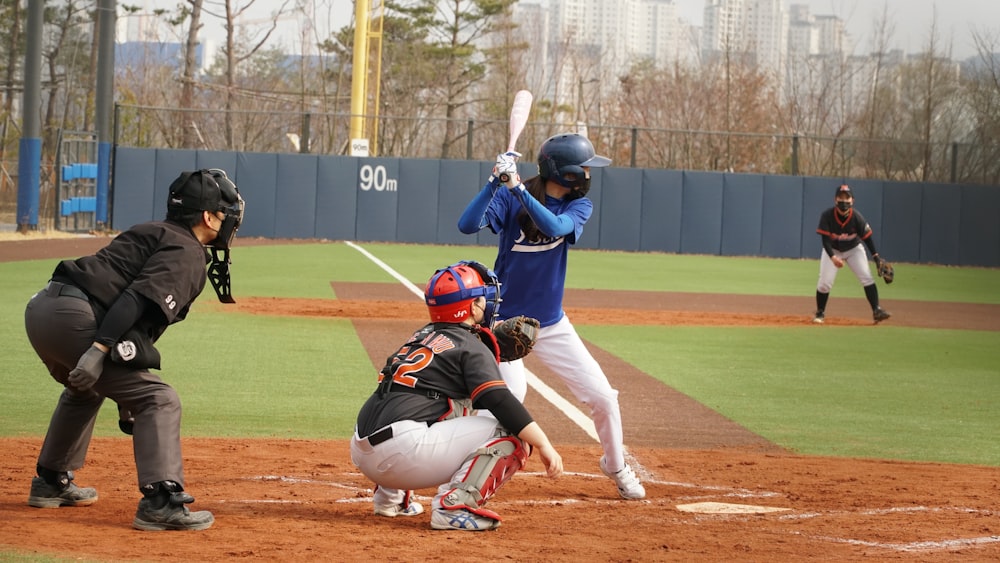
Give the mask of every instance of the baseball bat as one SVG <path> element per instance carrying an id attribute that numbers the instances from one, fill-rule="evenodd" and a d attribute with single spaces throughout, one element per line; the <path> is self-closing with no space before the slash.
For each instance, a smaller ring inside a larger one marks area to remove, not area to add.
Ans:
<path id="1" fill-rule="evenodd" d="M 507 152 L 514 151 L 518 139 L 526 124 L 533 99 L 531 92 L 527 90 L 520 90 L 515 95 L 510 114 L 509 125 L 509 140 L 507 148 Z M 509 179 L 509 175 L 503 172 L 500 176 L 500 181 L 506 183 Z"/>

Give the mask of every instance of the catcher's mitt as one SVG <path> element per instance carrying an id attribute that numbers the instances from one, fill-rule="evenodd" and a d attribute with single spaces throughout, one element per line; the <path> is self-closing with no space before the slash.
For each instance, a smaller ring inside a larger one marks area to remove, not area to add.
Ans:
<path id="1" fill-rule="evenodd" d="M 524 357 L 530 352 L 536 341 L 539 327 L 539 320 L 524 316 L 517 316 L 506 320 L 493 327 L 492 331 L 495 336 L 499 350 L 500 361 L 513 361 Z"/>
<path id="2" fill-rule="evenodd" d="M 877 275 L 883 279 L 887 285 L 894 281 L 894 268 L 892 264 L 879 256 L 875 256 L 875 260 L 877 269 Z"/>

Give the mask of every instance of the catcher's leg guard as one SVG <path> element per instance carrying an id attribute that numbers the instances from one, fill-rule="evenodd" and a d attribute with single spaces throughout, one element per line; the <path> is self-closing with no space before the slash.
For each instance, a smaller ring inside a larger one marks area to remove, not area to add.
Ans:
<path id="1" fill-rule="evenodd" d="M 486 501 L 526 463 L 528 453 L 521 440 L 513 436 L 504 436 L 475 451 L 466 461 L 449 485 L 451 488 L 440 495 L 442 508 L 448 510 L 465 509 L 478 515 L 500 520 L 496 513 L 482 508 Z"/>

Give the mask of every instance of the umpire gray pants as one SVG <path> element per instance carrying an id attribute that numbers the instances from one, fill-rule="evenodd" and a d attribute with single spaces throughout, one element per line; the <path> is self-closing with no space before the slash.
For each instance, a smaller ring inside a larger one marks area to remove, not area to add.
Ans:
<path id="1" fill-rule="evenodd" d="M 181 405 L 176 391 L 151 372 L 126 368 L 106 358 L 102 375 L 90 391 L 81 394 L 66 386 L 56 405 L 38 459 L 38 464 L 53 471 L 72 471 L 83 467 L 96 419 L 105 398 L 109 398 L 131 411 L 135 419 L 133 441 L 134 456 L 139 486 L 169 480 L 184 484 L 180 439 Z M 65 386 L 70 372 L 95 339 L 97 327 L 94 313 L 89 301 L 67 294 L 62 285 L 51 281 L 48 286 L 33 296 L 26 307 L 25 322 L 27 337 L 54 380 Z"/>

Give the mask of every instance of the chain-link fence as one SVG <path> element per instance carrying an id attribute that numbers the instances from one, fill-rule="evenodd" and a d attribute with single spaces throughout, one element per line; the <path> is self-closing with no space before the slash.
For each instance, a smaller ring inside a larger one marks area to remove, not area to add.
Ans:
<path id="1" fill-rule="evenodd" d="M 914 142 L 781 134 L 673 130 L 651 127 L 529 122 L 521 136 L 517 150 L 531 156 L 545 139 L 556 133 L 583 130 L 593 142 L 598 152 L 612 157 L 616 166 L 629 167 L 863 178 L 891 180 L 999 185 L 1000 181 L 1000 143 Z M 116 143 L 125 146 L 228 150 L 256 152 L 307 152 L 317 154 L 348 154 L 351 115 L 283 111 L 263 112 L 186 110 L 120 105 L 116 112 Z M 507 144 L 507 120 L 378 117 L 365 116 L 364 121 L 371 155 L 408 158 L 453 158 L 491 161 Z"/>
<path id="2" fill-rule="evenodd" d="M 553 134 L 575 130 L 588 135 L 598 152 L 613 158 L 614 166 L 661 169 L 856 178 L 925 182 L 1000 185 L 1000 143 L 993 140 L 981 143 L 938 142 L 929 143 L 797 135 L 676 130 L 644 126 L 613 126 L 596 124 L 528 122 L 516 148 L 530 161 L 542 142 Z M 114 144 L 118 146 L 278 153 L 349 154 L 351 115 L 341 113 L 304 112 L 278 108 L 267 111 L 185 110 L 170 108 L 120 105 L 115 109 Z M 507 145 L 508 125 L 507 120 L 419 118 L 391 116 L 365 116 L 363 122 L 371 156 L 410 158 L 442 158 L 492 161 Z M 4 228 L 16 226 L 17 161 L 0 162 L 0 223 Z M 56 165 L 43 156 L 39 204 L 40 228 L 51 227 L 58 211 Z"/>

